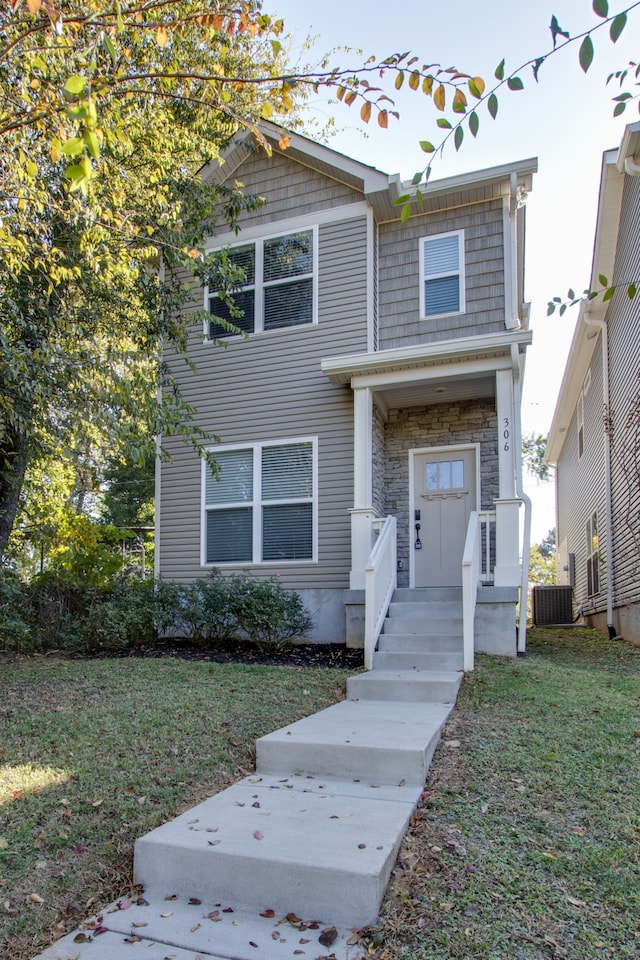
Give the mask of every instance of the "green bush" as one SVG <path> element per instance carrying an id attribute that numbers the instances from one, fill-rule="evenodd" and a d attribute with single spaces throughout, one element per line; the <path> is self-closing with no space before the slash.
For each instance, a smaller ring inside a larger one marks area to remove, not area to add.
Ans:
<path id="1" fill-rule="evenodd" d="M 303 638 L 313 625 L 313 620 L 306 610 L 299 594 L 283 589 L 278 579 L 258 580 L 240 576 L 233 576 L 228 582 L 230 609 L 238 628 L 247 638 L 261 649 L 267 645 L 278 646 L 297 638 Z"/>
<path id="2" fill-rule="evenodd" d="M 0 576 L 0 649 L 7 650 L 25 651 L 33 649 L 30 622 L 30 613 L 28 592 L 24 583 L 13 573 L 6 571 Z"/>

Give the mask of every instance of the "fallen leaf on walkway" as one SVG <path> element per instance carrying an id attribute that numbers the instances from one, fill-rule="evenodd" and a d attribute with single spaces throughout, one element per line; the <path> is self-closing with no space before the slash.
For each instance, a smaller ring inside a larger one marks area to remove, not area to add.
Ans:
<path id="1" fill-rule="evenodd" d="M 274 910 L 270 909 L 266 909 L 264 912 L 260 913 L 260 916 L 264 918 L 274 918 L 275 914 Z"/>
<path id="2" fill-rule="evenodd" d="M 170 911 L 165 913 L 160 914 L 160 917 L 163 918 L 168 918 L 172 916 L 173 916 L 174 911 Z"/>
<path id="3" fill-rule="evenodd" d="M 190 928 L 190 932 L 195 932 L 202 927 L 200 923 L 197 923 Z"/>
<path id="4" fill-rule="evenodd" d="M 338 935 L 336 927 L 330 927 L 323 930 L 319 937 L 319 941 L 323 946 L 330 947 L 334 943 Z"/>
<path id="5" fill-rule="evenodd" d="M 253 837 L 257 840 L 261 840 L 265 837 L 263 835 L 260 831 L 256 831 L 253 833 Z"/>
<path id="6" fill-rule="evenodd" d="M 189 905 L 201 905 L 202 901 L 198 898 L 194 897 L 190 897 L 188 901 Z"/>

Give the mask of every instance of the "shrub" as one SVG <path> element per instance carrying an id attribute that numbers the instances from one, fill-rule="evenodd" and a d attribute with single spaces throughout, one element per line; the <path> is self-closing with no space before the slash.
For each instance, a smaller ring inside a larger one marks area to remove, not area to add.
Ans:
<path id="1" fill-rule="evenodd" d="M 303 638 L 313 624 L 313 620 L 306 610 L 299 594 L 284 590 L 276 578 L 265 580 L 256 580 L 240 576 L 234 576 L 228 581 L 231 611 L 238 627 L 249 639 L 261 649 L 268 645 L 281 645 L 296 638 Z"/>
<path id="2" fill-rule="evenodd" d="M 5 570 L 0 577 L 0 649 L 9 650 L 25 650 L 33 649 L 30 622 L 30 608 L 28 592 L 24 583 L 13 573 Z"/>

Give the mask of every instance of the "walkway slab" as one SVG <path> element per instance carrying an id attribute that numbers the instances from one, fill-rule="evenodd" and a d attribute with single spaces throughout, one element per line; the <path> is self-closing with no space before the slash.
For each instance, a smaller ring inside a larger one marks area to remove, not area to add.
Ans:
<path id="1" fill-rule="evenodd" d="M 331 955 L 336 960 L 351 960 L 362 955 L 362 949 L 356 946 L 357 930 L 334 928 L 336 939 L 332 939 L 332 926 L 312 918 L 303 919 L 294 914 L 280 915 L 269 909 L 262 911 L 265 916 L 243 911 L 226 903 L 174 897 L 170 900 L 144 901 L 144 905 L 133 905 L 124 910 L 113 904 L 100 914 L 100 927 L 107 931 L 95 937 L 90 927 L 81 932 L 75 932 L 60 940 L 41 955 L 44 960 L 130 960 L 135 957 L 152 960 L 195 960 L 198 956 L 219 960 L 234 960 L 245 957 L 254 957 L 260 960 L 315 960 L 319 956 Z"/>
<path id="2" fill-rule="evenodd" d="M 376 785 L 306 780 L 294 782 L 288 777 L 250 776 L 136 841 L 133 880 L 144 887 L 146 899 L 174 895 L 229 902 L 256 913 L 268 908 L 280 914 L 314 915 L 331 923 L 360 927 L 374 922 L 397 851 L 417 798 L 416 791 L 397 788 L 398 793 L 382 792 Z"/>
<path id="3" fill-rule="evenodd" d="M 423 786 L 430 762 L 442 728 L 452 708 L 452 704 L 362 700 L 358 701 L 344 701 L 259 739 L 256 744 L 257 769 L 259 773 L 274 774 L 283 771 L 391 784 L 407 783 Z"/>
<path id="4" fill-rule="evenodd" d="M 347 685 L 347 695 L 351 700 L 361 699 L 399 701 L 412 701 L 430 703 L 454 704 L 456 699 L 463 673 L 452 671 L 419 671 L 381 670 L 377 669 L 348 678 Z"/>

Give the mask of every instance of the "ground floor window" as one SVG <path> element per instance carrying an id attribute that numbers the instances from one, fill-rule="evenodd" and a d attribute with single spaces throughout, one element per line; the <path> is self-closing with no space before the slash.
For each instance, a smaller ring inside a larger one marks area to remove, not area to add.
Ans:
<path id="1" fill-rule="evenodd" d="M 292 441 L 275 441 L 214 450 L 216 469 L 204 464 L 203 497 L 203 551 L 205 564 L 251 563 L 313 560 L 315 555 L 316 529 L 316 442 L 313 437 Z"/>
<path id="2" fill-rule="evenodd" d="M 600 592 L 599 577 L 599 546 L 598 523 L 597 512 L 594 512 L 592 516 L 587 520 L 586 529 L 587 551 L 587 591 L 589 597 L 595 595 Z"/>

